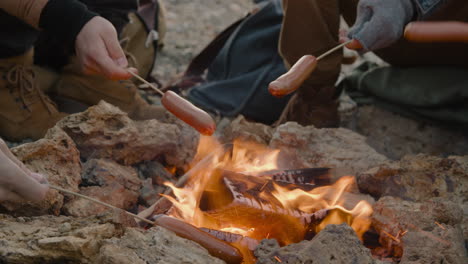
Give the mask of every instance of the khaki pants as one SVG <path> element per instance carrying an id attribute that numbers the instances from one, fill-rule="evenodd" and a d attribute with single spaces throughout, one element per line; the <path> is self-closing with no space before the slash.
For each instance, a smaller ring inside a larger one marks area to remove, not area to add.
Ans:
<path id="1" fill-rule="evenodd" d="M 341 14 L 350 26 L 354 24 L 358 0 L 283 0 L 283 6 L 285 14 L 280 41 L 280 51 L 287 65 L 292 65 L 302 56 L 306 54 L 319 55 L 338 44 L 338 36 Z M 381 58 L 392 65 L 401 66 L 432 65 L 445 65 L 468 66 L 468 44 L 454 43 L 410 43 L 402 39 L 390 47 L 374 52 Z M 338 76 L 342 59 L 342 52 L 336 52 L 319 63 L 316 70 L 298 91 L 300 97 L 307 98 L 309 102 L 330 100 L 332 96 L 330 91 L 335 91 L 329 88 L 318 92 L 316 87 L 329 87 L 334 85 Z M 451 20 L 468 21 L 468 3 L 464 0 L 454 0 L 447 6 L 431 16 L 428 20 Z"/>

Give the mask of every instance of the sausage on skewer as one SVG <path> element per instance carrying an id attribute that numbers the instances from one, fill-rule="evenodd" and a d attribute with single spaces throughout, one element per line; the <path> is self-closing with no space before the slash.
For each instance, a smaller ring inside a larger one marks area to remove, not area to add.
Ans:
<path id="1" fill-rule="evenodd" d="M 193 226 L 178 219 L 164 215 L 157 215 L 154 223 L 159 226 L 163 227 L 175 233 L 179 236 L 193 241 L 199 244 L 208 250 L 210 254 L 225 261 L 226 263 L 231 264 L 238 264 L 243 261 L 243 257 L 238 249 L 219 239 Z"/>
<path id="2" fill-rule="evenodd" d="M 271 94 L 276 97 L 282 97 L 287 95 L 297 90 L 315 69 L 317 65 L 317 58 L 311 55 L 305 55 L 293 65 L 291 69 L 286 73 L 274 81 L 270 83 L 268 89 Z"/>
<path id="3" fill-rule="evenodd" d="M 175 93 L 171 91 L 166 91 L 163 96 L 161 102 L 166 109 L 180 119 L 191 126 L 204 135 L 212 135 L 216 129 L 216 125 L 214 121 L 210 115 Z"/>
<path id="4" fill-rule="evenodd" d="M 444 22 L 413 22 L 408 25 L 405 30 L 405 38 L 410 41 L 415 42 L 461 42 L 468 43 L 468 23 L 450 21 Z"/>

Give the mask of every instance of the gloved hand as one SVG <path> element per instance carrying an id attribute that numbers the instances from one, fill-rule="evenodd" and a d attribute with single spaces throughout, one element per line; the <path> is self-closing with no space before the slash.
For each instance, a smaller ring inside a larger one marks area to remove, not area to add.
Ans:
<path id="1" fill-rule="evenodd" d="M 0 202 L 5 201 L 13 201 L 20 202 L 25 200 L 38 201 L 44 198 L 48 190 L 47 181 L 44 176 L 32 172 L 20 161 L 11 153 L 7 145 L 0 138 Z"/>
<path id="2" fill-rule="evenodd" d="M 403 35 L 405 25 L 411 21 L 415 15 L 416 10 L 412 0 L 361 0 L 358 5 L 357 14 L 357 18 L 355 24 L 350 28 L 348 38 L 356 40 L 346 47 L 363 52 L 371 51 L 383 48 L 388 46 L 400 39 Z"/>

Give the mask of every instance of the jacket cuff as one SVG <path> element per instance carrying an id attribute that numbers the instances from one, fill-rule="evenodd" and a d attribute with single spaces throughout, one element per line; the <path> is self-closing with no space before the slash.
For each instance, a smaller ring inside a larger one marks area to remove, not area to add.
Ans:
<path id="1" fill-rule="evenodd" d="M 88 10 L 88 9 L 85 5 L 75 0 L 49 0 L 48 2 L 42 11 L 39 22 L 39 27 L 45 31 L 61 39 L 67 44 L 74 45 L 77 36 L 86 23 L 90 21 L 94 17 L 99 15 Z"/>
<path id="2" fill-rule="evenodd" d="M 416 9 L 417 13 L 417 17 L 415 18 L 418 20 L 423 20 L 427 18 L 438 9 L 450 0 L 412 0 Z"/>

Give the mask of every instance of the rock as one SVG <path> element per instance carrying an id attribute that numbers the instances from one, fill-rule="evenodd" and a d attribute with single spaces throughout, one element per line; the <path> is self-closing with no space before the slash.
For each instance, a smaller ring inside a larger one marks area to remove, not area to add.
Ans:
<path id="1" fill-rule="evenodd" d="M 191 241 L 180 238 L 171 232 L 160 227 L 154 227 L 144 232 L 134 229 L 127 229 L 124 235 L 120 238 L 113 238 L 105 241 L 100 249 L 99 256 L 94 263 L 113 264 L 142 263 L 142 264 L 165 263 L 198 263 L 202 264 L 209 263 L 224 263 L 224 262 L 209 255 L 208 251 L 197 244 Z"/>
<path id="2" fill-rule="evenodd" d="M 74 141 L 81 153 L 81 157 L 86 159 L 99 158 L 105 158 L 113 160 L 125 165 L 130 165 L 145 161 L 152 160 L 159 157 L 164 157 L 168 164 L 181 167 L 189 163 L 195 154 L 198 142 L 199 135 L 196 131 L 181 124 L 170 124 L 162 123 L 157 120 L 135 121 L 131 120 L 126 114 L 116 107 L 102 101 L 97 105 L 89 108 L 87 111 L 69 116 L 61 120 L 57 125 L 63 129 Z"/>
<path id="3" fill-rule="evenodd" d="M 274 129 L 272 127 L 259 123 L 250 122 L 246 120 L 243 116 L 239 116 L 239 117 L 232 121 L 229 126 L 225 128 L 224 133 L 223 142 L 232 142 L 237 139 L 248 141 L 252 141 L 260 144 L 267 145 L 270 141 L 272 137 Z"/>
<path id="4" fill-rule="evenodd" d="M 116 228 L 113 224 L 107 223 L 103 223 L 94 218 L 86 218 L 80 219 L 61 216 L 60 217 L 46 216 L 30 218 L 26 218 L 24 222 L 18 221 L 10 216 L 0 215 L 0 262 L 5 263 L 20 263 L 24 264 L 47 263 L 90 263 L 99 251 L 101 240 L 122 234 L 122 231 Z"/>
<path id="5" fill-rule="evenodd" d="M 345 224 L 340 225 L 329 225 L 319 233 L 310 241 L 303 241 L 299 243 L 286 246 L 282 248 L 278 248 L 277 244 L 267 240 L 262 241 L 261 245 L 256 249 L 255 254 L 258 258 L 257 264 L 270 264 L 278 263 L 278 258 L 281 262 L 290 264 L 309 263 L 325 264 L 334 263 L 375 263 L 371 255 L 370 250 L 365 247 L 358 238 L 352 228 Z M 270 244 L 270 249 L 264 244 Z"/>
<path id="6" fill-rule="evenodd" d="M 139 200 L 141 204 L 148 207 L 152 205 L 160 198 L 161 198 L 160 194 L 164 192 L 165 188 L 161 186 L 156 186 L 156 189 L 155 187 L 152 183 L 152 179 L 147 179 L 142 181 L 142 188 L 140 189 L 140 193 Z"/>
<path id="7" fill-rule="evenodd" d="M 367 142 L 380 153 L 381 153 L 392 159 L 399 159 L 406 155 L 422 153 L 435 156 L 446 155 L 466 155 L 466 150 L 468 147 L 468 138 L 462 130 L 433 125 L 423 122 L 401 116 L 374 106 L 360 106 L 355 116 L 354 125 L 348 125 L 347 127 L 367 137 Z"/>
<path id="8" fill-rule="evenodd" d="M 359 189 L 364 193 L 368 193 L 377 198 L 384 196 L 391 196 L 400 197 L 406 200 L 419 201 L 423 201 L 435 197 L 443 197 L 450 200 L 454 199 L 462 203 L 466 203 L 466 197 L 468 197 L 468 159 L 442 158 L 424 155 L 418 155 L 414 156 L 407 156 L 400 161 L 388 162 L 362 173 L 358 173 L 357 178 Z"/>
<path id="9" fill-rule="evenodd" d="M 293 122 L 289 122 L 277 128 L 270 143 L 270 146 L 281 150 L 284 156 L 282 162 L 288 165 L 282 165 L 290 169 L 297 168 L 324 167 L 339 168 L 346 170 L 347 174 L 355 175 L 356 173 L 364 171 L 387 160 L 384 156 L 378 153 L 366 144 L 366 138 L 345 128 L 331 129 L 318 129 L 312 126 L 305 127 Z"/>
<path id="10" fill-rule="evenodd" d="M 118 183 L 123 186 L 127 189 L 136 192 L 141 188 L 141 182 L 135 169 L 131 167 L 121 165 L 115 162 L 110 160 L 98 159 L 92 159 L 87 162 L 83 165 L 83 169 L 82 178 L 84 186 L 105 186 L 110 185 L 114 183 Z"/>
<path id="11" fill-rule="evenodd" d="M 401 257 L 401 264 L 410 263 L 467 263 L 468 259 L 461 224 L 463 217 L 463 213 L 460 207 L 455 203 L 442 198 L 433 198 L 421 203 L 406 201 L 393 197 L 382 197 L 374 206 L 374 213 L 372 217 L 372 225 L 380 235 L 380 242 L 384 249 L 387 253 L 397 257 Z"/>
<path id="12" fill-rule="evenodd" d="M 78 191 L 78 186 L 81 180 L 81 165 L 78 151 L 75 144 L 67 134 L 57 126 L 48 131 L 44 139 L 39 140 L 35 142 L 24 144 L 12 149 L 13 154 L 17 156 L 28 168 L 35 172 L 40 173 L 47 177 L 49 183 L 72 191 Z M 64 203 L 64 196 L 55 190 L 50 190 L 43 201 L 36 203 L 27 202 L 22 204 L 6 203 L 1 204 L 16 215 L 28 215 L 26 216 L 51 214 L 58 215 Z"/>
<path id="13" fill-rule="evenodd" d="M 124 228 L 118 224 L 95 218 L 78 218 L 61 216 L 57 217 L 47 216 L 23 218 L 24 222 L 18 220 L 10 216 L 0 215 L 0 263 L 9 263 L 33 264 L 38 263 L 88 263 L 111 264 L 120 263 L 124 264 L 135 263 L 155 264 L 160 263 L 225 263 L 209 255 L 207 250 L 194 242 L 177 237 L 174 233 L 159 227 L 152 228 L 146 231 L 133 228 Z"/>
<path id="14" fill-rule="evenodd" d="M 173 182 L 173 183 L 177 181 L 176 177 L 169 172 L 162 164 L 156 161 L 149 161 L 143 163 L 138 166 L 138 170 L 140 174 L 140 177 L 144 179 L 152 179 L 152 184 L 163 185 L 165 181 L 166 182 Z"/>
<path id="15" fill-rule="evenodd" d="M 96 199 L 103 202 L 108 203 L 121 209 L 130 210 L 137 204 L 141 182 L 135 169 L 131 167 L 126 167 L 109 160 L 102 160 L 92 159 L 85 163 L 83 167 L 83 187 L 81 187 L 79 193 Z M 67 215 L 76 216 L 89 216 L 98 214 L 107 211 L 112 210 L 102 205 L 77 197 L 64 206 L 64 211 Z"/>

